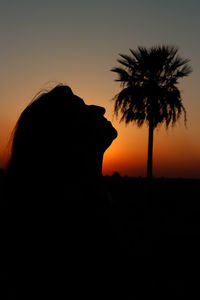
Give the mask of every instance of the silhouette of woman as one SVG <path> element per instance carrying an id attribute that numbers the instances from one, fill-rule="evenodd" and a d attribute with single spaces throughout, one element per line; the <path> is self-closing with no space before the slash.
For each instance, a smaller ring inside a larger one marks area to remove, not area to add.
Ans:
<path id="1" fill-rule="evenodd" d="M 38 96 L 22 113 L 14 130 L 11 157 L 7 171 L 7 190 L 11 215 L 11 248 L 10 256 L 12 281 L 18 280 L 18 288 L 23 299 L 21 292 L 25 286 L 28 290 L 28 295 L 23 296 L 27 299 L 47 299 L 50 295 L 57 299 L 61 299 L 61 294 L 66 293 L 63 298 L 67 298 L 68 292 L 73 290 L 75 298 L 86 293 L 88 298 L 97 299 L 105 289 L 106 283 L 102 281 L 112 269 L 111 262 L 114 258 L 115 240 L 107 215 L 109 204 L 106 195 L 101 186 L 101 181 L 103 154 L 117 136 L 117 132 L 109 121 L 104 117 L 105 108 L 93 105 L 86 105 L 82 99 L 74 95 L 70 87 L 63 85 L 58 85 L 53 89 Z M 22 282 L 24 287 L 19 288 Z"/>
<path id="2" fill-rule="evenodd" d="M 48 187 L 51 179 L 55 180 L 61 174 L 62 178 L 70 180 L 86 181 L 86 178 L 95 179 L 101 175 L 103 153 L 109 147 L 113 140 L 117 136 L 117 132 L 112 126 L 104 117 L 105 108 L 93 105 L 86 105 L 82 99 L 72 93 L 72 90 L 67 86 L 59 85 L 49 92 L 42 94 L 25 109 L 21 115 L 17 123 L 14 134 L 13 141 L 12 153 L 8 171 L 9 176 L 14 176 L 19 182 L 19 177 L 24 188 L 24 182 L 21 181 L 21 177 L 28 182 L 34 178 L 34 183 L 40 184 L 44 185 L 44 180 L 48 182 Z M 66 172 L 64 177 L 61 171 Z"/>

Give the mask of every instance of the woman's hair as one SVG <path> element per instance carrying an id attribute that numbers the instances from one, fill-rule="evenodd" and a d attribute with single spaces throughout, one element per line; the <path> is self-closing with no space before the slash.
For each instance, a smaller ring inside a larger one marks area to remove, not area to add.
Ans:
<path id="1" fill-rule="evenodd" d="M 7 170 L 7 181 L 10 190 L 18 190 L 17 194 L 23 193 L 23 197 L 33 192 L 34 194 L 41 189 L 43 193 L 53 186 L 55 190 L 60 190 L 60 186 L 77 182 L 82 184 L 89 179 L 89 182 L 94 181 L 101 176 L 103 155 L 104 151 L 108 148 L 117 135 L 116 131 L 108 121 L 103 116 L 106 109 L 93 105 L 86 105 L 82 99 L 74 94 L 69 86 L 59 85 L 54 88 L 39 95 L 26 107 L 20 116 L 14 129 L 10 161 Z"/>
<path id="2" fill-rule="evenodd" d="M 51 282 L 52 274 L 62 274 L 64 269 L 69 265 L 66 259 L 66 248 L 69 253 L 69 260 L 76 261 L 75 267 L 79 269 L 86 262 L 93 266 L 96 257 L 101 258 L 103 251 L 107 253 L 111 237 L 111 231 L 103 209 L 109 203 L 99 185 L 99 176 L 95 179 L 96 170 L 100 169 L 102 163 L 101 155 L 116 136 L 116 131 L 108 121 L 103 116 L 105 110 L 101 108 L 102 113 L 96 114 L 93 107 L 85 104 L 83 100 L 74 94 L 68 86 L 60 85 L 51 90 L 41 94 L 25 108 L 18 120 L 14 131 L 11 158 L 7 173 L 8 185 L 7 193 L 10 207 L 12 234 L 10 250 L 11 267 L 16 275 L 23 273 L 22 277 L 27 275 L 31 280 L 38 276 L 38 271 Z M 97 169 L 85 176 L 85 172 L 89 169 L 93 171 L 92 168 Z M 74 270 L 74 262 L 70 268 L 68 273 Z M 102 262 L 106 260 L 104 255 Z"/>
<path id="3" fill-rule="evenodd" d="M 26 107 L 20 116 L 15 126 L 12 138 L 12 142 L 11 155 L 7 170 L 9 174 L 19 173 L 16 176 L 25 175 L 32 175 L 38 172 L 43 172 L 55 168 L 55 164 L 60 165 L 64 156 L 69 158 L 71 150 L 74 141 L 80 140 L 79 127 L 80 129 L 79 120 L 81 111 L 85 105 L 82 99 L 74 95 L 70 87 L 63 85 L 59 85 L 51 90 L 41 94 Z"/>

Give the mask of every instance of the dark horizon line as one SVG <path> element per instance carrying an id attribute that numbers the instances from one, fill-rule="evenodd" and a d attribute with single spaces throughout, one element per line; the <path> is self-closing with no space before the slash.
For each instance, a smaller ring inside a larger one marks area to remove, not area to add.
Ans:
<path id="1" fill-rule="evenodd" d="M 200 180 L 200 177 L 194 177 L 176 176 L 153 176 L 153 180 L 160 180 L 158 179 L 167 180 L 198 180 L 196 181 Z M 141 179 L 144 180 L 148 178 L 144 176 L 139 176 L 121 175 L 119 171 L 114 171 L 113 174 L 109 175 L 110 174 L 102 174 L 102 177 L 120 178 L 139 179 Z M 5 168 L 1 167 L 0 167 L 0 175 L 5 173 Z"/>
<path id="2" fill-rule="evenodd" d="M 200 180 L 200 177 L 190 177 L 174 176 L 175 177 L 171 176 L 153 176 L 152 180 L 156 179 L 155 180 L 163 179 L 168 180 Z M 134 176 L 126 175 L 122 175 L 118 172 L 117 171 L 118 175 L 115 175 L 115 171 L 112 175 L 110 175 L 106 174 L 101 176 L 105 177 L 122 178 L 139 179 L 144 179 L 144 180 L 148 178 L 145 176 Z"/>

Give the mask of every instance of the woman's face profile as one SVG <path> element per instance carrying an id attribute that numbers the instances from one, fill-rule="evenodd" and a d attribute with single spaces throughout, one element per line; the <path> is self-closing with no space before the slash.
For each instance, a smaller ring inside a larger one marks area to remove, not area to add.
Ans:
<path id="1" fill-rule="evenodd" d="M 86 105 L 82 99 L 77 96 L 75 96 L 76 100 L 83 103 L 82 104 L 81 116 L 81 120 L 80 124 L 83 125 L 84 131 L 85 129 L 85 134 L 89 140 L 89 144 L 95 147 L 96 149 L 104 151 L 109 147 L 112 142 L 117 136 L 117 131 L 112 125 L 104 116 L 105 112 L 106 112 L 105 108 L 100 106 L 94 105 Z"/>
<path id="2" fill-rule="evenodd" d="M 82 99 L 71 92 L 66 94 L 64 87 L 59 87 L 48 93 L 43 94 L 24 109 L 16 125 L 13 137 L 12 153 L 10 163 L 10 169 L 14 168 L 18 168 L 24 172 L 34 173 L 38 168 L 42 168 L 46 173 L 45 169 L 54 168 L 54 163 L 56 168 L 65 165 L 68 172 L 74 172 L 74 164 L 78 168 L 85 168 L 85 164 L 84 157 L 88 158 L 87 167 L 90 160 L 94 162 L 94 158 L 98 160 L 98 166 L 102 161 L 103 154 L 117 136 L 117 132 L 110 122 L 104 116 L 106 111 L 103 107 L 95 105 L 87 105 Z"/>
<path id="3" fill-rule="evenodd" d="M 24 161 L 30 157 L 31 159 L 48 161 L 51 156 L 63 157 L 65 152 L 73 155 L 74 149 L 78 149 L 80 153 L 88 150 L 91 153 L 99 153 L 103 154 L 117 136 L 117 132 L 110 122 L 104 116 L 106 111 L 103 107 L 95 105 L 87 105 L 82 99 L 71 92 L 66 94 L 64 87 L 59 87 L 54 90 L 42 95 L 25 108 L 19 119 L 15 130 L 13 142 L 13 157 L 19 157 Z"/>

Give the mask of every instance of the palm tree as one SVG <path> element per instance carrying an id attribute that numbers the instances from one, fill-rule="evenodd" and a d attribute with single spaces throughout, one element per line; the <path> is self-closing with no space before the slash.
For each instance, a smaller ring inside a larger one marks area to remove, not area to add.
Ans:
<path id="1" fill-rule="evenodd" d="M 153 136 L 154 130 L 160 123 L 165 123 L 167 129 L 171 122 L 172 127 L 183 113 L 186 125 L 186 111 L 182 103 L 182 99 L 180 91 L 177 86 L 179 79 L 190 74 L 191 70 L 190 66 L 188 64 L 189 60 L 181 58 L 178 54 L 178 48 L 173 46 L 167 46 L 163 45 L 149 48 L 141 47 L 135 50 L 130 49 L 131 55 L 119 54 L 121 58 L 117 60 L 122 66 L 114 68 L 110 71 L 118 73 L 118 79 L 115 80 L 121 82 L 123 89 L 113 98 L 115 101 L 114 112 L 117 117 L 119 110 L 122 114 L 121 121 L 126 121 L 126 125 L 130 122 L 134 122 L 140 127 L 146 121 L 149 131 L 148 146 L 147 177 L 151 180 L 152 176 Z"/>

